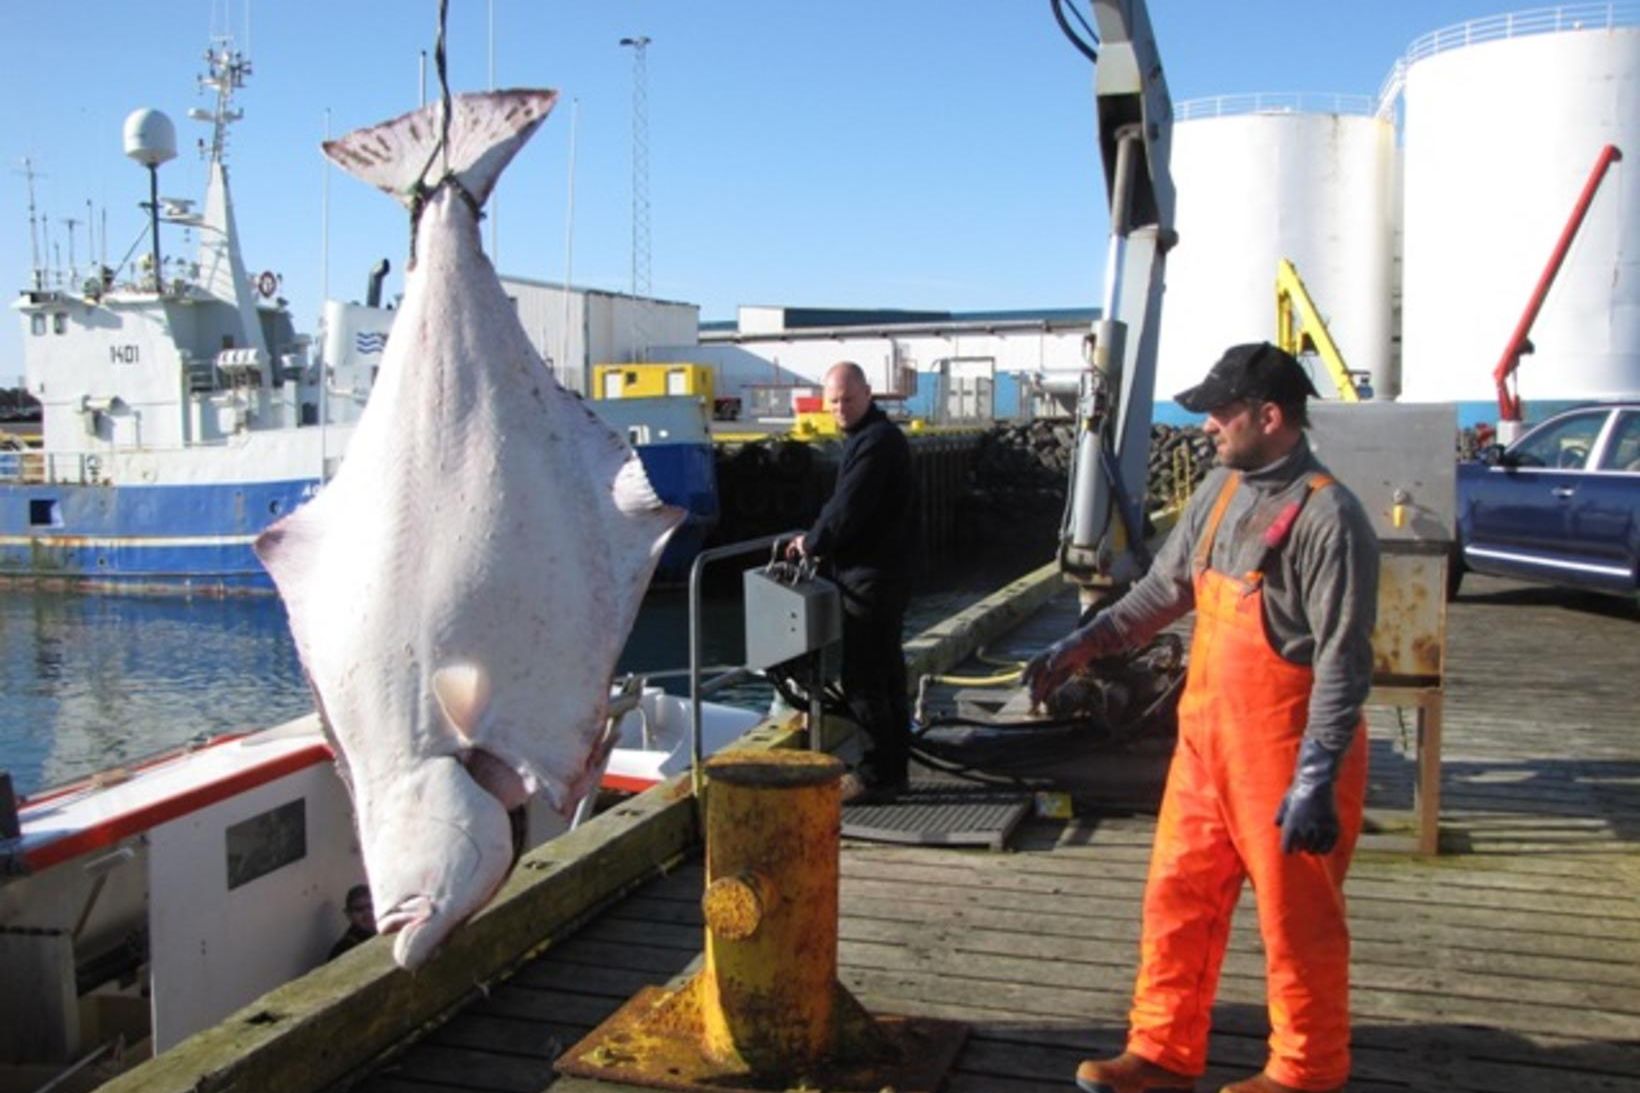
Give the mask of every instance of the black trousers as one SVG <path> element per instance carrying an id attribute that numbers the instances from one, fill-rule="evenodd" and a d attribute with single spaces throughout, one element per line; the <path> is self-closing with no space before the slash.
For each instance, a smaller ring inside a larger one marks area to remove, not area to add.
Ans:
<path id="1" fill-rule="evenodd" d="M 909 594 L 907 579 L 851 575 L 840 578 L 843 609 L 843 642 L 841 680 L 845 698 L 854 719 L 866 733 L 868 741 L 860 773 L 868 783 L 903 783 L 907 776 L 910 739 L 910 716 L 902 641 L 902 628 Z"/>

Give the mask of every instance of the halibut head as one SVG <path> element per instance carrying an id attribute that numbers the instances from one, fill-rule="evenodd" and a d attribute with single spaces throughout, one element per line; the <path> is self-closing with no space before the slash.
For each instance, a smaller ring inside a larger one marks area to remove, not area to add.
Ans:
<path id="1" fill-rule="evenodd" d="M 533 348 L 480 245 L 479 212 L 504 167 L 550 111 L 555 92 L 516 90 L 456 96 L 446 126 L 442 102 L 324 145 L 339 166 L 399 198 L 412 212 L 412 256 L 404 297 L 376 381 L 337 475 L 313 500 L 263 532 L 254 545 L 286 606 L 295 643 L 350 790 L 379 929 L 397 932 L 393 955 L 405 968 L 420 965 L 457 924 L 486 903 L 510 871 L 514 855 L 508 812 L 539 792 L 565 817 L 595 785 L 605 756 L 597 754 L 614 668 L 666 539 L 685 514 L 660 502 L 631 447 L 558 383 Z"/>

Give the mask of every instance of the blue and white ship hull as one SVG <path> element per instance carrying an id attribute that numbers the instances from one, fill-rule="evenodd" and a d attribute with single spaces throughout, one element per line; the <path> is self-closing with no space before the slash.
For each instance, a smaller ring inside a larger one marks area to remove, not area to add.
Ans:
<path id="1" fill-rule="evenodd" d="M 321 462 L 333 467 L 351 430 L 310 428 L 253 433 L 240 444 L 170 453 L 110 452 L 96 458 L 77 456 L 49 459 L 42 453 L 0 453 L 0 580 L 108 591 L 208 594 L 272 593 L 272 584 L 250 547 L 261 530 L 317 493 Z M 665 502 L 684 508 L 689 515 L 667 543 L 656 577 L 664 581 L 683 580 L 718 516 L 713 453 L 703 410 L 696 399 L 679 397 L 590 404 L 632 442 L 657 493 Z M 258 472 L 278 477 L 253 481 Z"/>
<path id="2" fill-rule="evenodd" d="M 223 594 L 272 591 L 271 582 L 250 548 L 255 536 L 277 515 L 295 508 L 318 489 L 317 477 L 273 482 L 150 486 L 0 485 L 0 579 L 80 587 L 86 590 Z"/>

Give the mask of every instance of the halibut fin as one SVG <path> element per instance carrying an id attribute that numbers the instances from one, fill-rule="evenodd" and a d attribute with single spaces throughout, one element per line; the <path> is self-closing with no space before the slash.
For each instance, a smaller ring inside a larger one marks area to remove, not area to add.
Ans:
<path id="1" fill-rule="evenodd" d="M 450 724 L 463 739 L 469 742 L 476 740 L 490 706 L 492 692 L 489 676 L 481 666 L 467 664 L 458 664 L 440 668 L 433 673 L 431 684 L 436 698 Z"/>
<path id="2" fill-rule="evenodd" d="M 290 630 L 312 694 L 321 728 L 330 745 L 337 770 L 351 797 L 356 794 L 348 757 L 326 708 L 324 697 L 311 672 L 312 657 L 307 629 L 297 621 L 306 619 L 305 575 L 309 572 L 321 547 L 323 512 L 321 498 L 316 497 L 263 530 L 252 542 L 253 552 L 268 572 L 286 606 Z"/>
<path id="3" fill-rule="evenodd" d="M 421 190 L 435 188 L 450 174 L 480 207 L 484 204 L 501 172 L 549 113 L 557 98 L 556 90 L 515 89 L 453 96 L 447 148 L 438 149 L 443 135 L 443 102 L 435 102 L 385 123 L 359 130 L 323 144 L 324 154 L 345 171 L 391 195 L 410 208 Z"/>
<path id="4" fill-rule="evenodd" d="M 263 530 L 252 543 L 253 551 L 269 574 L 286 605 L 293 635 L 304 665 L 309 665 L 307 635 L 297 620 L 306 616 L 300 606 L 305 600 L 306 577 L 313 567 L 322 547 L 324 507 L 321 494 Z"/>

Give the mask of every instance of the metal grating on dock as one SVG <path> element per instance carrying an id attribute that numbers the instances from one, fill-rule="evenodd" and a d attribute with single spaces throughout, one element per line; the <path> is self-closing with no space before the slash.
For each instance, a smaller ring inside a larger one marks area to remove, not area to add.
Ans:
<path id="1" fill-rule="evenodd" d="M 1556 1093 L 1613 1093 L 1640 1088 L 1640 747 L 1633 716 L 1635 623 L 1631 606 L 1470 577 L 1465 597 L 1451 606 L 1441 858 L 1362 852 L 1348 882 L 1353 939 L 1354 1093 L 1552 1091 Z M 1065 820 L 1024 819 L 1004 855 L 960 848 L 848 844 L 842 854 L 840 960 L 843 983 L 873 1010 L 965 1020 L 973 1030 L 946 1087 L 952 1093 L 1060 1093 L 1079 1058 L 1120 1049 L 1137 955 L 1140 903 L 1154 823 L 1143 814 Z M 653 881 L 439 1025 L 355 1086 L 365 1093 L 593 1093 L 617 1087 L 553 1078 L 551 1059 L 644 985 L 663 984 L 688 970 L 701 949 L 701 868 L 692 864 Z M 1204 1092 L 1259 1068 L 1266 1046 L 1263 958 L 1249 896 L 1243 896 L 1221 981 Z M 1400 727 L 1391 711 L 1373 710 L 1374 793 L 1404 788 Z M 1063 633 L 1071 612 L 1060 600 L 993 651 L 1017 655 Z"/>
<path id="2" fill-rule="evenodd" d="M 978 847 L 1002 851 L 1010 835 L 1032 808 L 1032 798 L 1027 794 L 958 782 L 938 781 L 912 781 L 908 788 L 889 800 L 846 804 L 842 811 L 842 837 L 862 840 L 915 846 Z"/>

